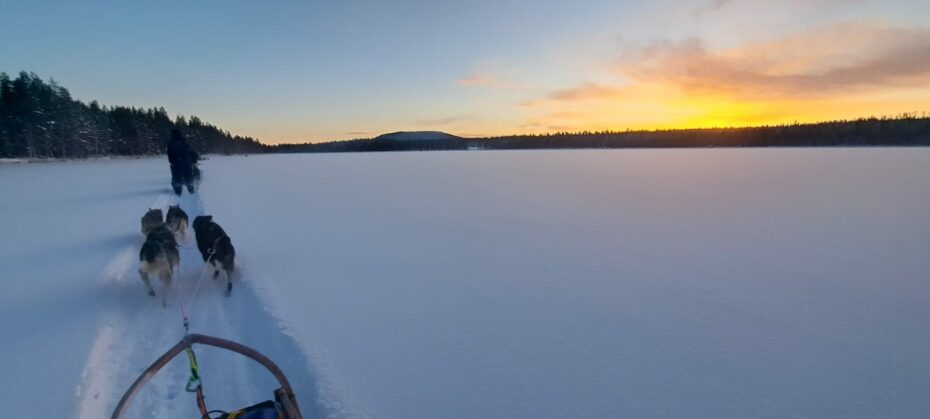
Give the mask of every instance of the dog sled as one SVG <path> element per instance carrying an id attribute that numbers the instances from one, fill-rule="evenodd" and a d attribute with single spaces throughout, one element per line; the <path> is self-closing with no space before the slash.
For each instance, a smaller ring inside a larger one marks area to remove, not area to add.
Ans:
<path id="1" fill-rule="evenodd" d="M 186 390 L 197 394 L 197 402 L 201 415 L 201 419 L 302 419 L 295 395 L 283 371 L 271 360 L 257 351 L 239 343 L 211 336 L 198 334 L 186 334 L 182 340 L 162 355 L 137 378 L 121 398 L 111 418 L 120 419 L 124 417 L 134 397 L 154 375 L 170 361 L 183 352 L 187 353 L 191 369 L 191 377 L 187 384 Z M 274 399 L 232 411 L 208 410 L 205 403 L 199 376 L 199 370 L 192 348 L 194 344 L 216 347 L 238 353 L 257 362 L 267 369 L 277 380 L 281 387 L 273 391 Z"/>

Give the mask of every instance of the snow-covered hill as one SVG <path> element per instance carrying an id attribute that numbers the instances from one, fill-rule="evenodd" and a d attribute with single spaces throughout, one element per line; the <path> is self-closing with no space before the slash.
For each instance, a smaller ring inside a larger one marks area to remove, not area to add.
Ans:
<path id="1" fill-rule="evenodd" d="M 461 137 L 438 131 L 401 131 L 379 135 L 373 139 L 379 141 L 434 141 L 457 140 L 461 140 Z"/>
<path id="2" fill-rule="evenodd" d="M 191 242 L 182 247 L 182 272 L 165 308 L 146 295 L 135 271 L 140 218 L 147 208 L 178 202 L 192 215 L 209 212 L 228 231 L 237 249 L 240 272 L 232 297 L 222 297 L 222 286 L 207 279 L 190 306 L 194 331 L 241 341 L 266 353 L 284 368 L 308 417 L 433 417 L 438 418 L 615 417 L 921 417 L 927 410 L 930 297 L 926 251 L 930 246 L 930 149 L 720 149 L 714 150 L 531 151 L 286 155 L 213 158 L 205 162 L 202 193 L 177 199 L 167 192 L 167 164 L 161 159 L 0 165 L 0 215 L 6 222 L 0 240 L 0 260 L 5 271 L 0 299 L 0 405 L 12 416 L 105 417 L 138 372 L 183 335 L 178 307 L 181 291 L 194 289 L 203 265 Z M 210 408 L 231 408 L 267 398 L 273 383 L 258 366 L 222 352 L 202 348 L 198 353 Z M 184 391 L 186 362 L 178 359 L 137 400 L 133 417 L 196 417 L 192 396 Z"/>

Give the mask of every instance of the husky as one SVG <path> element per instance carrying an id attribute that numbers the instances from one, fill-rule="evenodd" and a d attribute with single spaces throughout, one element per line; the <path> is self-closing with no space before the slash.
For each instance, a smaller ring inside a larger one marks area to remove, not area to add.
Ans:
<path id="1" fill-rule="evenodd" d="M 235 250 L 228 235 L 225 232 L 217 223 L 213 222 L 211 215 L 203 215 L 195 217 L 192 226 L 194 230 L 198 247 L 202 255 L 204 261 L 210 265 L 213 269 L 213 279 L 217 279 L 221 270 L 225 271 L 227 280 L 226 295 L 230 296 L 232 287 L 231 277 L 234 267 Z"/>
<path id="2" fill-rule="evenodd" d="M 141 219 L 141 228 L 142 234 L 146 236 L 153 230 L 163 225 L 163 214 L 161 209 L 149 209 L 146 213 Z"/>
<path id="3" fill-rule="evenodd" d="M 140 262 L 139 271 L 142 280 L 150 296 L 156 296 L 149 279 L 150 274 L 157 275 L 162 281 L 166 289 L 170 285 L 175 268 L 179 265 L 180 258 L 177 243 L 172 233 L 162 224 L 149 232 L 140 250 L 139 258 Z M 162 296 L 162 305 L 166 307 L 166 299 L 163 291 Z"/>
<path id="4" fill-rule="evenodd" d="M 188 216 L 180 207 L 180 205 L 169 205 L 165 222 L 166 227 L 171 231 L 178 243 L 184 242 L 189 222 Z"/>

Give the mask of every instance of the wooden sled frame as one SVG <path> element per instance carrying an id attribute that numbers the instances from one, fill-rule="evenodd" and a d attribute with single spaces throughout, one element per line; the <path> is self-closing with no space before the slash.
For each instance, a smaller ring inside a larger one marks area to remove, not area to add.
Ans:
<path id="1" fill-rule="evenodd" d="M 273 391 L 277 400 L 282 406 L 289 419 L 302 419 L 293 391 L 285 375 L 275 363 L 259 352 L 247 346 L 228 340 L 211 336 L 198 334 L 189 334 L 150 365 L 132 384 L 122 397 L 110 419 L 122 419 L 132 400 L 141 388 L 164 366 L 188 347 L 194 344 L 199 344 L 221 348 L 235 352 L 254 360 L 267 369 L 278 381 L 281 387 Z"/>

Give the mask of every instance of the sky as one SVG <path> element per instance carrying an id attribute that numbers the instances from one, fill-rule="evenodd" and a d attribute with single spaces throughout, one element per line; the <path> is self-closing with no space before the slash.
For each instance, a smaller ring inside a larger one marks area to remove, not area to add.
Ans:
<path id="1" fill-rule="evenodd" d="M 266 143 L 311 142 L 370 137 L 399 130 L 439 130 L 465 136 L 588 130 L 659 129 L 794 123 L 930 111 L 930 2 L 923 0 L 722 0 L 644 1 L 500 0 L 454 1 L 425 0 L 183 1 L 135 2 L 104 0 L 73 2 L 0 0 L 5 22 L 0 26 L 0 72 L 33 71 L 45 79 L 53 78 L 80 100 L 139 107 L 164 106 L 170 114 L 195 115 L 235 134 L 253 136 Z"/>

